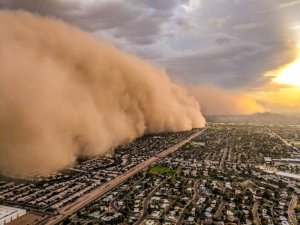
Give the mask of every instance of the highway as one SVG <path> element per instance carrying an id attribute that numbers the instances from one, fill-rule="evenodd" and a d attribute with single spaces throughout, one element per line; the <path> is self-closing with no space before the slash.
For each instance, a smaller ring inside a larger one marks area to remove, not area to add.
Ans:
<path id="1" fill-rule="evenodd" d="M 67 205 L 60 210 L 58 215 L 51 218 L 49 220 L 45 225 L 54 225 L 60 223 L 64 219 L 69 216 L 70 216 L 93 201 L 100 197 L 126 180 L 155 162 L 161 157 L 165 157 L 170 154 L 174 152 L 187 143 L 204 132 L 208 128 L 204 128 L 206 129 L 197 132 L 191 135 L 185 139 L 167 149 L 152 157 L 142 162 L 121 175 L 108 182 L 107 182 L 91 192 L 79 198 L 75 201 Z"/>

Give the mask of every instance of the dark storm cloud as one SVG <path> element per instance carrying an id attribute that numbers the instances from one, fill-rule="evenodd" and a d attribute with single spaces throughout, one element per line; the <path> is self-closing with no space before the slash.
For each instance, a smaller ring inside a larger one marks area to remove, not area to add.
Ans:
<path id="1" fill-rule="evenodd" d="M 153 43 L 157 37 L 161 32 L 161 25 L 173 15 L 173 10 L 179 2 L 169 0 L 161 2 L 162 1 L 119 1 L 115 0 L 109 1 L 78 1 L 48 0 L 44 1 L 32 0 L 2 0 L 0 3 L 0 8 L 15 9 L 21 9 L 45 15 L 55 16 L 78 26 L 88 31 L 106 30 L 107 29 L 112 30 L 113 35 L 118 38 L 126 39 L 129 42 L 140 45 Z"/>
<path id="2" fill-rule="evenodd" d="M 266 72 L 290 62 L 295 58 L 295 47 L 297 44 L 297 37 L 293 35 L 290 25 L 300 20 L 300 17 L 295 8 L 298 4 L 298 1 L 285 1 L 284 10 L 280 10 L 283 6 L 281 1 L 266 0 L 222 1 L 217 1 L 201 0 L 202 4 L 200 8 L 196 10 L 192 16 L 194 20 L 198 21 L 198 30 L 202 31 L 194 41 L 194 48 L 186 54 L 166 59 L 164 62 L 169 72 L 188 80 L 192 83 L 197 82 L 203 82 L 216 84 L 221 86 L 238 88 L 255 82 L 261 79 Z M 289 3 L 293 3 L 293 7 L 289 7 Z M 187 45 L 192 45 L 190 41 Z"/>
<path id="3" fill-rule="evenodd" d="M 128 23 L 136 18 L 137 14 L 141 13 L 141 10 L 128 4 L 124 3 L 120 6 L 120 3 L 116 1 L 104 1 L 100 4 L 81 3 L 77 1 L 49 0 L 44 1 L 32 0 L 25 1 L 19 0 L 5 0 L 0 3 L 1 8 L 17 9 L 21 9 L 37 13 L 44 15 L 48 15 L 57 17 L 77 25 L 86 30 L 91 31 L 102 29 L 111 29 L 117 27 L 121 27 Z"/>
<path id="4" fill-rule="evenodd" d="M 222 47 L 218 47 L 213 49 L 209 51 L 196 53 L 191 54 L 166 60 L 162 64 L 166 65 L 167 71 L 172 74 L 182 77 L 191 83 L 195 81 L 201 83 L 210 83 L 212 82 L 221 85 L 228 86 L 239 85 L 244 82 L 244 77 L 240 76 L 236 72 L 237 69 L 236 64 L 242 59 L 244 60 L 254 55 L 259 54 L 260 51 L 263 51 L 258 46 L 252 45 L 237 45 Z"/>
<path id="5" fill-rule="evenodd" d="M 0 3 L 0 7 L 3 9 L 19 9 L 26 10 L 34 12 L 41 14 L 52 15 L 59 15 L 68 12 L 67 14 L 73 13 L 80 9 L 80 6 L 76 3 L 79 3 L 74 1 L 74 2 L 59 0 L 51 1 L 53 0 L 46 0 L 42 1 L 36 0 L 28 0 L 24 1 L 20 0 L 1 0 Z"/>
<path id="6" fill-rule="evenodd" d="M 177 76 L 190 83 L 213 83 L 217 85 L 229 88 L 233 88 L 245 86 L 248 84 L 255 83 L 256 79 L 267 83 L 268 79 L 261 79 L 266 71 L 272 70 L 278 66 L 286 64 L 292 61 L 295 56 L 294 48 L 295 44 L 290 42 L 278 41 L 263 43 L 261 45 L 249 44 L 232 44 L 235 40 L 230 39 L 226 40 L 224 36 L 224 41 L 220 38 L 218 46 L 208 51 L 189 54 L 168 59 L 161 63 L 166 66 L 168 72 Z"/>

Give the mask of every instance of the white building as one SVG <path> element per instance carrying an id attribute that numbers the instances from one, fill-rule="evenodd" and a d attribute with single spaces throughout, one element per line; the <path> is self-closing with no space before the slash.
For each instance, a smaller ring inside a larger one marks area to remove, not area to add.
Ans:
<path id="1" fill-rule="evenodd" d="M 5 206 L 0 205 L 0 225 L 3 225 L 14 220 L 19 217 L 26 214 L 26 210 L 24 209 L 15 208 L 11 207 Z"/>

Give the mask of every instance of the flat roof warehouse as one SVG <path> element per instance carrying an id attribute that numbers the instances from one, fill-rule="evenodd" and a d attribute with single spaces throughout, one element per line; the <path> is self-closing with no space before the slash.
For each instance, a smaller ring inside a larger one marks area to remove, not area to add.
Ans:
<path id="1" fill-rule="evenodd" d="M 24 209 L 22 209 L 0 205 L 0 225 L 3 225 L 12 221 L 16 219 L 21 216 L 25 215 L 26 214 L 26 210 Z"/>

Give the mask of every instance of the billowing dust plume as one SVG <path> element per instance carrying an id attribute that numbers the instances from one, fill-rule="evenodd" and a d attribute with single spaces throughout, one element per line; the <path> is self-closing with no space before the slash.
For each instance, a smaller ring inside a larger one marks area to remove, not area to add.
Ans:
<path id="1" fill-rule="evenodd" d="M 205 85 L 207 86 L 190 86 L 188 89 L 190 94 L 192 94 L 198 101 L 201 106 L 204 115 L 243 115 L 256 113 L 261 112 L 265 112 L 264 106 L 259 102 L 251 95 L 246 93 L 242 93 L 237 91 L 232 91 L 220 88 L 220 87 Z"/>
<path id="2" fill-rule="evenodd" d="M 203 126 L 205 122 L 197 101 L 190 97 L 184 89 L 172 83 L 163 70 L 154 67 L 143 61 L 93 37 L 75 28 L 56 20 L 37 16 L 24 12 L 13 12 L 1 11 L 0 16 L 0 173 L 15 176 L 29 176 L 33 174 L 46 174 L 60 169 L 72 164 L 80 156 L 90 156 L 102 154 L 120 144 L 131 140 L 145 133 L 153 133 L 167 131 L 180 131 Z"/>

